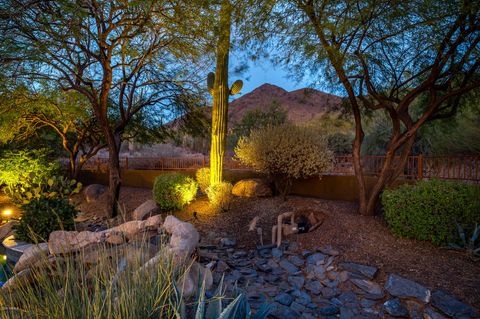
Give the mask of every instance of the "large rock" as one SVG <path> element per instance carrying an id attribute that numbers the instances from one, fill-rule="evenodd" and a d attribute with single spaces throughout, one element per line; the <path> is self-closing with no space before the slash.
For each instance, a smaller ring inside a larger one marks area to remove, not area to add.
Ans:
<path id="1" fill-rule="evenodd" d="M 169 250 L 174 256 L 177 261 L 184 260 L 190 257 L 197 245 L 200 237 L 198 232 L 192 224 L 185 222 L 181 221 L 173 216 L 170 215 L 166 217 L 165 221 L 162 226 L 165 231 L 171 234 L 169 245 L 170 246 Z"/>
<path id="2" fill-rule="evenodd" d="M 101 195 L 105 193 L 108 188 L 106 186 L 98 184 L 93 184 L 86 186 L 83 191 L 84 196 L 88 204 L 95 201 L 98 200 Z"/>
<path id="3" fill-rule="evenodd" d="M 261 179 L 245 179 L 241 180 L 235 184 L 232 190 L 232 194 L 236 196 L 243 197 L 267 197 L 272 196 L 272 190 L 269 184 L 265 181 Z"/>
<path id="4" fill-rule="evenodd" d="M 430 300 L 431 294 L 430 290 L 419 284 L 415 282 L 394 274 L 390 274 L 385 285 L 385 289 L 393 296 L 403 298 L 417 298 L 427 304 Z"/>
<path id="5" fill-rule="evenodd" d="M 477 318 L 477 315 L 472 307 L 460 301 L 453 296 L 448 293 L 441 290 L 433 291 L 432 297 L 431 304 L 436 308 L 440 310 L 444 313 L 453 318 Z"/>
<path id="6" fill-rule="evenodd" d="M 48 244 L 49 252 L 53 255 L 60 254 L 64 254 L 72 252 L 77 251 L 90 245 L 98 243 L 102 241 L 105 237 L 104 233 L 96 232 L 84 231 L 80 232 L 76 231 L 55 231 L 50 234 Z"/>
<path id="7" fill-rule="evenodd" d="M 37 245 L 33 245 L 26 249 L 25 249 L 23 253 L 15 265 L 14 269 L 14 273 L 18 273 L 24 270 L 33 266 L 42 260 L 42 258 L 47 258 L 49 252 L 49 248 L 47 243 L 41 243 Z"/>
<path id="8" fill-rule="evenodd" d="M 135 209 L 132 214 L 132 219 L 137 220 L 143 220 L 153 215 L 157 214 L 160 210 L 157 204 L 154 200 L 147 200 Z"/>
<path id="9" fill-rule="evenodd" d="M 146 227 L 146 223 L 145 221 L 133 220 L 135 221 L 130 221 L 104 231 L 106 233 L 114 232 L 118 233 L 123 233 L 127 238 L 131 238 L 140 233 L 144 231 Z"/>
<path id="10" fill-rule="evenodd" d="M 14 232 L 13 227 L 19 222 L 15 221 L 9 221 L 0 227 L 0 241 L 2 241 L 6 238 L 10 236 Z"/>

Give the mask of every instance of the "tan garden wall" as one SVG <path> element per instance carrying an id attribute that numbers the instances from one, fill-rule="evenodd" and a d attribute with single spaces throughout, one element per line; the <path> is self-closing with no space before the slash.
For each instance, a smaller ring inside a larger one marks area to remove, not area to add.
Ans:
<path id="1" fill-rule="evenodd" d="M 358 188 L 354 176 L 335 175 L 328 175 L 321 178 L 313 178 L 295 181 L 292 190 L 292 194 L 296 195 L 316 197 L 325 199 L 338 200 L 355 201 L 358 197 Z M 123 186 L 152 188 L 155 177 L 159 175 L 171 173 L 171 171 L 149 170 L 122 170 Z M 94 183 L 108 184 L 108 174 L 105 172 L 83 171 L 79 180 L 86 185 Z M 225 170 L 225 179 L 233 183 L 241 179 L 247 178 L 258 177 L 259 175 L 252 171 L 238 170 Z M 370 188 L 375 181 L 375 177 L 367 177 L 367 184 Z M 196 171 L 190 170 L 183 170 L 182 173 L 189 175 L 193 177 Z M 409 180 L 399 180 L 396 184 L 401 184 Z"/>

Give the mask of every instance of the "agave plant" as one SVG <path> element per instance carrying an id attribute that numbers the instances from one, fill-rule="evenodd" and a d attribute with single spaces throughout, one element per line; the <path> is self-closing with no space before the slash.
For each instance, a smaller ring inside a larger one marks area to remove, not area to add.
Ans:
<path id="1" fill-rule="evenodd" d="M 459 243 L 450 243 L 447 248 L 458 250 L 464 250 L 468 257 L 475 261 L 480 259 L 480 243 L 476 243 L 480 235 L 480 225 L 476 224 L 473 230 L 472 234 L 468 239 L 466 232 L 461 225 L 457 223 L 457 228 L 460 241 Z"/>
<path id="2" fill-rule="evenodd" d="M 206 299 L 205 282 L 202 283 L 195 302 L 194 317 L 196 319 L 266 319 L 272 309 L 272 305 L 266 303 L 262 304 L 253 317 L 252 312 L 245 293 L 241 292 L 235 288 L 236 296 L 224 309 L 223 302 L 225 299 L 225 290 L 223 286 L 223 277 L 213 297 Z M 186 319 L 187 317 L 185 309 L 185 305 L 180 296 L 179 305 L 179 311 L 176 317 L 180 319 Z"/>

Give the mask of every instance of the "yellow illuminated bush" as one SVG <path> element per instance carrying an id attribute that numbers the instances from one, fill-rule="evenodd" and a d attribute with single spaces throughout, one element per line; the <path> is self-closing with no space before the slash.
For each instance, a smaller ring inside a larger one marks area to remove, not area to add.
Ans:
<path id="1" fill-rule="evenodd" d="M 269 176 L 274 179 L 277 189 L 285 196 L 290 190 L 293 179 L 305 178 L 313 176 L 320 176 L 331 168 L 333 157 L 333 153 L 328 147 L 326 139 L 320 135 L 305 127 L 299 127 L 292 124 L 284 124 L 277 126 L 271 126 L 255 130 L 247 137 L 242 137 L 239 141 L 235 149 L 235 156 L 241 163 Z"/>
<path id="2" fill-rule="evenodd" d="M 219 182 L 212 185 L 206 189 L 207 196 L 212 207 L 215 211 L 225 211 L 229 209 L 232 198 L 232 191 L 233 185 L 228 182 Z"/>
<path id="3" fill-rule="evenodd" d="M 197 191 L 197 184 L 194 179 L 179 173 L 173 173 L 171 174 L 166 174 L 157 176 L 154 183 L 153 194 L 154 199 L 160 208 L 165 211 L 180 209 L 191 202 L 195 198 Z"/>
<path id="4" fill-rule="evenodd" d="M 208 168 L 201 168 L 196 171 L 196 180 L 201 191 L 206 194 L 206 191 L 207 189 L 210 185 L 210 169 Z"/>

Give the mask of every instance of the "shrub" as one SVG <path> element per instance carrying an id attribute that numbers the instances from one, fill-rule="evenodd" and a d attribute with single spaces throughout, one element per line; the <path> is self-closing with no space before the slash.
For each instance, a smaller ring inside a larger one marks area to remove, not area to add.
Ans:
<path id="1" fill-rule="evenodd" d="M 82 185 L 74 180 L 69 180 L 60 175 L 60 167 L 58 163 L 49 159 L 48 154 L 45 150 L 9 151 L 4 153 L 0 160 L 0 185 L 4 185 L 4 190 L 14 203 L 19 204 L 27 204 L 32 200 L 44 197 L 51 198 L 60 198 L 65 197 L 80 191 Z"/>
<path id="2" fill-rule="evenodd" d="M 206 191 L 207 189 L 210 185 L 210 169 L 208 168 L 201 168 L 196 171 L 196 180 L 201 191 L 206 194 Z"/>
<path id="3" fill-rule="evenodd" d="M 470 227 L 476 223 L 480 222 L 480 187 L 458 182 L 434 180 L 425 180 L 412 185 L 404 185 L 394 189 L 385 190 L 381 198 L 385 211 L 385 218 L 392 231 L 397 235 L 422 240 L 428 240 L 437 245 L 443 245 L 455 241 L 456 233 L 456 223 L 466 228 Z"/>
<path id="4" fill-rule="evenodd" d="M 206 192 L 210 203 L 213 209 L 217 211 L 225 211 L 229 209 L 232 198 L 232 193 L 233 185 L 228 182 L 220 182 L 212 185 L 206 189 Z"/>
<path id="5" fill-rule="evenodd" d="M 154 199 L 162 210 L 168 211 L 171 210 L 180 209 L 191 202 L 195 198 L 197 191 L 197 184 L 194 179 L 179 173 L 174 173 L 170 174 L 166 174 L 157 176 L 154 182 L 153 193 Z"/>
<path id="6" fill-rule="evenodd" d="M 240 139 L 235 149 L 236 158 L 243 164 L 250 167 L 259 172 L 265 173 L 274 179 L 277 187 L 284 196 L 289 192 L 293 179 L 304 178 L 315 176 L 319 176 L 330 168 L 333 160 L 333 154 L 329 149 L 325 139 L 308 128 L 295 126 L 291 124 L 286 124 L 278 126 L 272 126 L 252 131 L 248 137 L 244 137 Z"/>
<path id="7" fill-rule="evenodd" d="M 29 242 L 43 241 L 48 240 L 49 234 L 56 230 L 74 230 L 74 219 L 77 213 L 76 209 L 65 199 L 53 199 L 41 198 L 33 200 L 29 203 L 20 207 L 23 213 L 18 225 L 15 226 L 16 238 L 22 240 Z"/>

